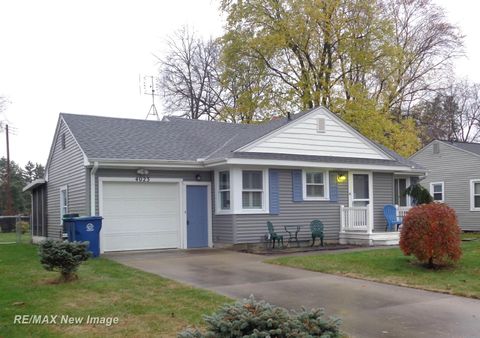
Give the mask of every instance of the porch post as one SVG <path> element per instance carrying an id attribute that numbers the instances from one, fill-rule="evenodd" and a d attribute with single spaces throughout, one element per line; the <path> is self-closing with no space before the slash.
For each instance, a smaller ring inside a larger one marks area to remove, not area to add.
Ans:
<path id="1" fill-rule="evenodd" d="M 371 209 L 372 208 L 368 207 L 367 212 L 367 232 L 368 234 L 372 234 L 373 230 L 373 218 L 371 213 Z"/>
<path id="2" fill-rule="evenodd" d="M 340 232 L 345 232 L 345 220 L 344 209 L 344 205 L 340 205 Z"/>

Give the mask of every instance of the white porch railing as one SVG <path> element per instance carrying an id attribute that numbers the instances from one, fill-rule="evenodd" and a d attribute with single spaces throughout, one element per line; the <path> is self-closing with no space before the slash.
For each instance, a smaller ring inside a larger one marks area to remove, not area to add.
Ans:
<path id="1" fill-rule="evenodd" d="M 369 207 L 346 207 L 342 205 L 340 206 L 341 222 L 341 232 L 350 231 L 355 231 L 371 233 L 373 229 L 373 226 L 370 217 Z"/>
<path id="2" fill-rule="evenodd" d="M 373 232 L 373 223 L 370 217 L 369 207 L 346 207 L 342 205 L 340 206 L 341 226 L 340 232 L 353 231 L 371 233 Z M 401 206 L 395 205 L 397 212 L 397 218 L 402 222 L 404 217 L 411 208 L 410 206 Z"/>
<path id="3" fill-rule="evenodd" d="M 400 206 L 396 205 L 397 213 L 397 217 L 399 218 L 402 222 L 404 217 L 411 208 L 410 206 Z"/>

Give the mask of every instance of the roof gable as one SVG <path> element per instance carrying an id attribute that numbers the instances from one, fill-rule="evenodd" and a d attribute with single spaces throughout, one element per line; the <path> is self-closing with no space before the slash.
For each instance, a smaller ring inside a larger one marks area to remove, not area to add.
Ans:
<path id="1" fill-rule="evenodd" d="M 447 141 L 441 140 L 433 140 L 418 151 L 408 158 L 414 160 L 420 154 L 428 150 L 432 151 L 433 144 L 437 143 L 442 144 L 451 148 L 457 151 L 460 151 L 480 158 L 480 143 L 466 142 Z"/>
<path id="2" fill-rule="evenodd" d="M 243 152 L 287 154 L 321 156 L 329 156 L 357 158 L 392 160 L 392 157 L 371 141 L 353 129 L 346 123 L 324 108 L 320 107 L 311 111 L 307 114 L 286 124 L 266 135 L 237 150 Z M 320 130 L 323 126 L 324 130 Z"/>

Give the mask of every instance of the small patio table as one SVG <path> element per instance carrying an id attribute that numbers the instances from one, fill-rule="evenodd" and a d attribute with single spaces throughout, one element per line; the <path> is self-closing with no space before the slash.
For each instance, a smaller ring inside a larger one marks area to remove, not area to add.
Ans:
<path id="1" fill-rule="evenodd" d="M 293 242 L 296 242 L 298 247 L 299 247 L 298 234 L 300 230 L 301 226 L 299 225 L 286 225 L 284 227 L 286 231 L 289 235 L 288 241 L 288 245 Z"/>

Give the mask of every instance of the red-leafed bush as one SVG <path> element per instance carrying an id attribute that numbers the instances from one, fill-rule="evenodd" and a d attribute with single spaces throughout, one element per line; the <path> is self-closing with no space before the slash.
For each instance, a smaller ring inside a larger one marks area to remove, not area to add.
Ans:
<path id="1" fill-rule="evenodd" d="M 420 262 L 425 263 L 431 268 L 449 263 L 453 263 L 459 260 L 462 254 L 461 247 L 460 229 L 457 219 L 455 211 L 445 204 L 439 203 L 433 203 L 429 204 L 422 204 L 411 209 L 404 218 L 403 226 L 401 230 L 400 247 L 405 255 L 414 255 Z"/>

